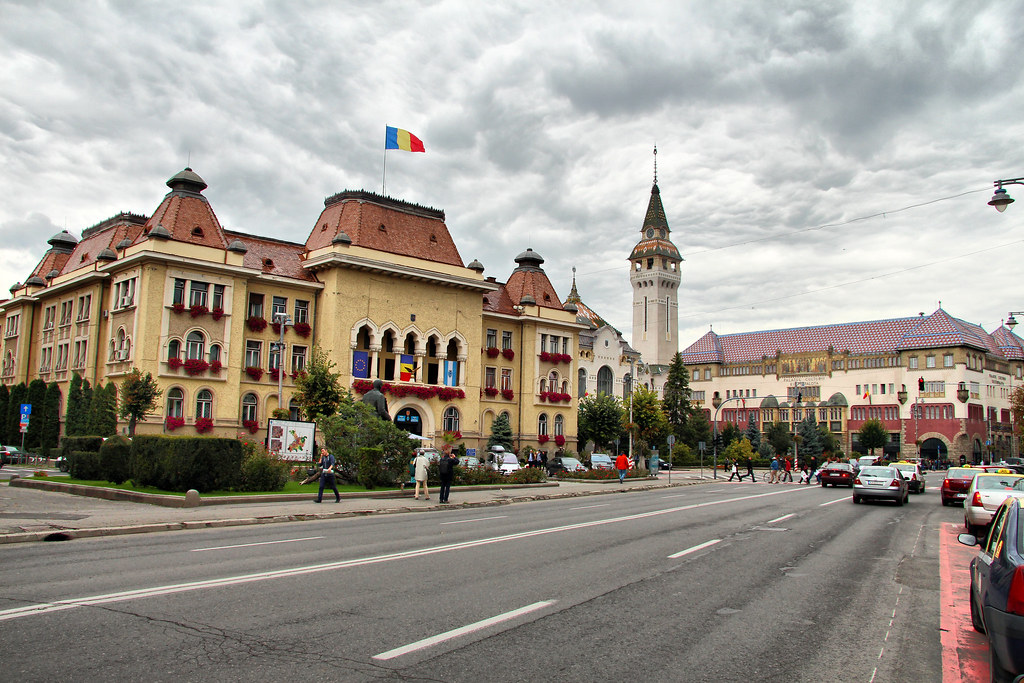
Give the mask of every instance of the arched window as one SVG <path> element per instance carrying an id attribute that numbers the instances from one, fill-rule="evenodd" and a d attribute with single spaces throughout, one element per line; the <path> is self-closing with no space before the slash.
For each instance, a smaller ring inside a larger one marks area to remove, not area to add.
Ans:
<path id="1" fill-rule="evenodd" d="M 242 421 L 256 421 L 258 417 L 258 399 L 256 395 L 252 393 L 246 393 L 242 399 Z"/>
<path id="2" fill-rule="evenodd" d="M 613 391 L 613 374 L 611 370 L 608 366 L 603 366 L 598 370 L 597 379 L 597 388 L 598 394 L 606 394 L 611 395 Z"/>
<path id="3" fill-rule="evenodd" d="M 183 414 L 183 391 L 179 388 L 171 388 L 167 394 L 166 417 L 182 418 Z"/>
<path id="4" fill-rule="evenodd" d="M 460 418 L 459 411 L 454 406 L 450 406 L 445 409 L 443 417 L 443 429 L 447 432 L 457 432 L 460 428 Z"/>
<path id="5" fill-rule="evenodd" d="M 547 391 L 547 381 L 545 378 L 541 378 L 540 381 L 540 392 L 543 393 Z"/>
<path id="6" fill-rule="evenodd" d="M 541 413 L 538 417 L 538 435 L 548 435 L 548 418 L 546 413 Z"/>
<path id="7" fill-rule="evenodd" d="M 171 340 L 168 345 L 168 359 L 180 358 L 180 342 L 177 340 Z"/>
<path id="8" fill-rule="evenodd" d="M 627 398 L 632 392 L 632 379 L 630 373 L 627 372 L 623 377 L 623 399 Z"/>
<path id="9" fill-rule="evenodd" d="M 198 392 L 196 399 L 196 418 L 212 418 L 212 404 L 213 400 L 212 391 L 204 389 Z"/>
<path id="10" fill-rule="evenodd" d="M 570 390 L 569 384 L 567 380 L 563 380 L 561 389 L 561 393 L 565 394 L 569 394 Z"/>
<path id="11" fill-rule="evenodd" d="M 221 359 L 221 346 L 217 344 L 211 344 L 209 352 L 209 360 L 211 363 L 217 361 L 219 362 Z"/>
<path id="12" fill-rule="evenodd" d="M 186 359 L 203 359 L 205 352 L 205 339 L 202 333 L 194 331 L 187 335 L 186 342 Z"/>
<path id="13" fill-rule="evenodd" d="M 558 391 L 558 386 L 559 376 L 556 371 L 551 371 L 548 377 L 550 389 L 552 391 Z"/>
<path id="14" fill-rule="evenodd" d="M 582 398 L 586 395 L 587 373 L 585 369 L 581 368 L 578 371 L 578 384 L 577 397 Z"/>
<path id="15" fill-rule="evenodd" d="M 300 414 L 300 406 L 294 398 L 289 401 L 289 419 L 294 421 L 298 421 L 301 419 Z"/>
<path id="16" fill-rule="evenodd" d="M 564 435 L 564 420 L 563 415 L 560 414 L 556 415 L 555 414 L 553 427 L 555 436 L 560 436 Z"/>

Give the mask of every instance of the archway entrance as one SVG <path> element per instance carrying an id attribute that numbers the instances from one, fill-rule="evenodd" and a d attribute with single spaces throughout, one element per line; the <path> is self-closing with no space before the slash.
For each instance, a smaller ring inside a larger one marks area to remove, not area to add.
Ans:
<path id="1" fill-rule="evenodd" d="M 948 448 L 942 440 L 937 438 L 929 438 L 923 441 L 920 450 L 921 459 L 928 461 L 945 461 L 948 457 Z"/>
<path id="2" fill-rule="evenodd" d="M 410 433 L 418 436 L 422 436 L 422 420 L 418 411 L 412 407 L 404 407 L 396 415 L 393 422 L 400 428 Z"/>

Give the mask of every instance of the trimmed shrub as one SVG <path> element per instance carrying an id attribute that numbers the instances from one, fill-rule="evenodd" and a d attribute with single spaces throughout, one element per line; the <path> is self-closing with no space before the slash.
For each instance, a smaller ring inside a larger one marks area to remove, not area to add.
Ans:
<path id="1" fill-rule="evenodd" d="M 379 484 L 383 484 L 381 475 L 384 473 L 383 462 L 384 458 L 383 449 L 380 447 L 364 447 L 359 450 L 359 457 L 357 467 L 357 482 L 367 489 L 374 489 Z"/>
<path id="2" fill-rule="evenodd" d="M 243 443 L 243 459 L 241 468 L 241 490 L 250 492 L 263 491 L 279 491 L 283 489 L 288 479 L 292 464 L 266 452 L 260 444 L 253 444 Z"/>
<path id="3" fill-rule="evenodd" d="M 67 436 L 61 441 L 60 450 L 61 456 L 68 457 L 70 453 L 77 451 L 86 451 L 98 453 L 103 442 L 103 437 L 97 436 Z"/>
<path id="4" fill-rule="evenodd" d="M 238 489 L 242 482 L 242 443 L 236 439 L 212 437 L 183 437 L 142 435 L 133 439 L 130 460 L 130 479 L 138 486 L 151 486 L 165 490 L 183 492 L 193 488 L 201 492 Z"/>
<path id="5" fill-rule="evenodd" d="M 504 476 L 504 480 L 511 484 L 541 483 L 547 481 L 546 473 L 544 468 L 537 467 L 535 468 L 523 468 Z"/>
<path id="6" fill-rule="evenodd" d="M 101 478 L 119 485 L 129 479 L 129 461 L 131 446 L 131 441 L 123 436 L 114 436 L 103 442 L 99 450 L 99 462 L 101 474 Z"/>
<path id="7" fill-rule="evenodd" d="M 90 451 L 72 451 L 66 456 L 68 460 L 69 473 L 71 478 L 85 480 L 103 480 L 101 467 L 99 453 Z"/>

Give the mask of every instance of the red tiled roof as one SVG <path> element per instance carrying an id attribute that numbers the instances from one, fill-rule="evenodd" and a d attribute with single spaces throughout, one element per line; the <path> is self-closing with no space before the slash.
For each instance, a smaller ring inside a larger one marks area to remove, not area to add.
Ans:
<path id="1" fill-rule="evenodd" d="M 305 252 L 305 245 L 258 237 L 232 231 L 225 231 L 225 236 L 231 241 L 238 239 L 248 248 L 243 258 L 243 264 L 246 268 L 259 269 L 264 273 L 308 281 L 317 281 L 315 275 L 302 267 L 303 260 L 302 256 Z"/>
<path id="2" fill-rule="evenodd" d="M 506 285 L 508 294 L 514 303 L 518 304 L 526 294 L 533 297 L 538 306 L 562 310 L 562 304 L 549 279 L 542 270 L 530 270 L 516 269 L 511 275 Z"/>
<path id="3" fill-rule="evenodd" d="M 1002 355 L 1006 358 L 1012 360 L 1024 360 L 1024 342 L 1007 328 L 1002 325 L 990 334 L 992 338 L 997 345 Z"/>
<path id="4" fill-rule="evenodd" d="M 69 273 L 94 264 L 99 253 L 108 248 L 116 254 L 120 255 L 116 248 L 119 243 L 126 238 L 131 242 L 135 242 L 142 234 L 143 226 L 137 223 L 124 221 L 126 222 L 116 222 L 97 232 L 91 233 L 86 232 L 83 238 L 68 257 L 61 274 Z"/>
<path id="5" fill-rule="evenodd" d="M 205 197 L 197 194 L 172 191 L 163 200 L 146 224 L 146 233 L 158 225 L 162 225 L 170 234 L 174 240 L 223 249 L 227 246 L 222 226 Z"/>
<path id="6" fill-rule="evenodd" d="M 354 245 L 375 250 L 458 266 L 465 266 L 444 221 L 444 212 L 361 191 L 346 191 L 325 200 L 325 207 L 304 245 L 310 251 L 329 246 L 340 232 L 346 233 Z"/>
<path id="7" fill-rule="evenodd" d="M 514 307 L 514 303 L 507 292 L 504 284 L 501 284 L 496 291 L 488 292 L 483 295 L 483 303 L 482 307 L 484 312 L 493 312 L 511 315 L 518 314 Z"/>

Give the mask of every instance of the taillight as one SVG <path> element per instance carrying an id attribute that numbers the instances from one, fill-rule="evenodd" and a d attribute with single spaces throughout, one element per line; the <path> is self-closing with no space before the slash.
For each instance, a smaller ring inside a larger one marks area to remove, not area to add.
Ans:
<path id="1" fill-rule="evenodd" d="M 1024 615 L 1024 566 L 1018 566 L 1015 570 L 1010 586 L 1007 602 L 1007 611 L 1014 614 L 1020 615 Z"/>
<path id="2" fill-rule="evenodd" d="M 891 487 L 895 487 L 899 488 L 900 484 L 899 480 L 893 479 L 890 484 L 889 486 Z"/>
<path id="3" fill-rule="evenodd" d="M 983 507 L 982 499 L 980 491 L 975 491 L 970 504 L 977 507 Z"/>
<path id="4" fill-rule="evenodd" d="M 862 485 L 862 483 L 858 476 L 854 483 L 857 485 Z"/>

